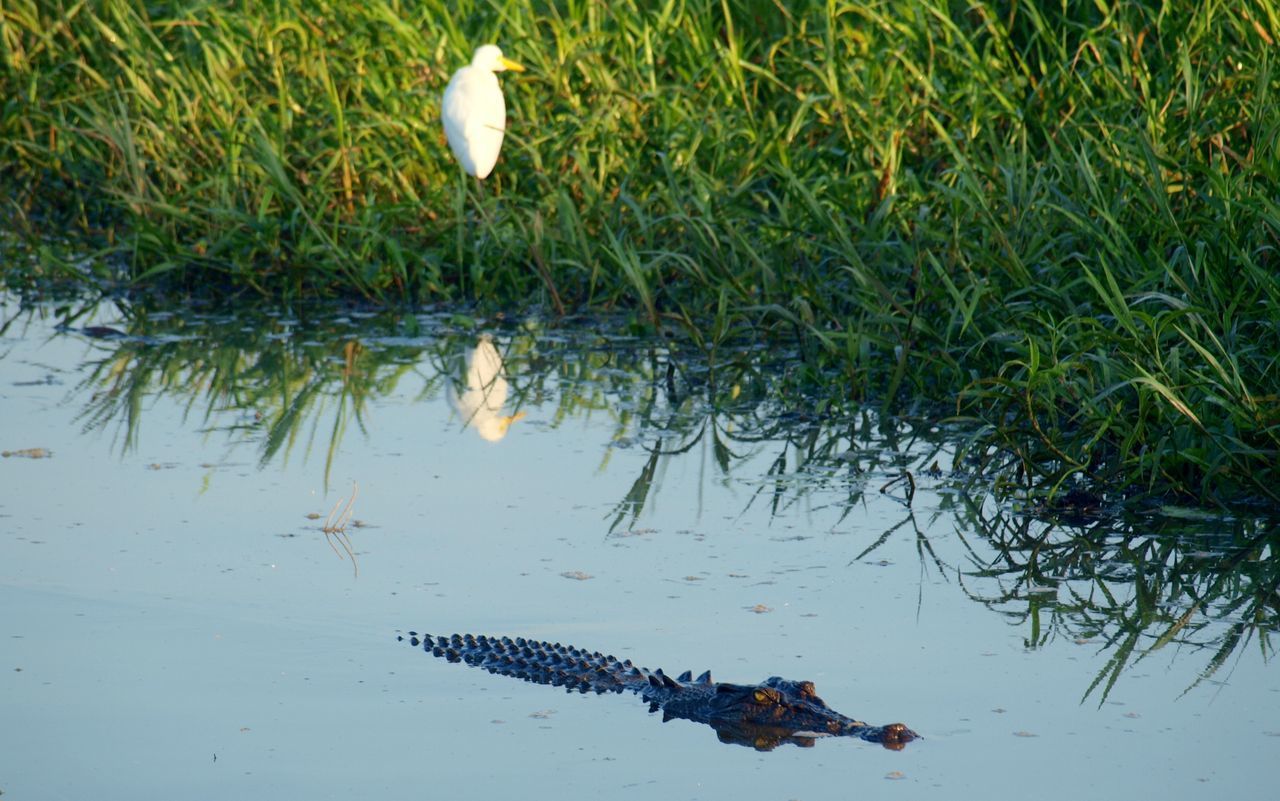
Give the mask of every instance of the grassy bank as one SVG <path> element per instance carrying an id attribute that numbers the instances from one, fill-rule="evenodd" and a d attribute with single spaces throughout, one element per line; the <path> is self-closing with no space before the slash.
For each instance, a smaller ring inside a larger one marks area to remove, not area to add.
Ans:
<path id="1" fill-rule="evenodd" d="M 957 416 L 979 422 L 973 450 L 987 466 L 1037 485 L 1081 474 L 1120 489 L 1276 501 L 1280 484 L 1280 263 L 1280 118 L 1275 95 L 1280 10 L 1265 0 L 1226 3 L 816 2 L 559 3 L 493 2 L 56 3 L 10 0 L 0 30 L 0 207 L 16 234 L 41 241 L 70 230 L 78 248 L 101 247 L 132 281 L 173 290 L 299 298 L 342 293 L 381 302 L 467 300 L 564 310 L 624 306 L 644 320 L 677 324 L 708 349 L 740 334 L 799 333 L 818 374 L 841 373 L 828 392 L 836 403 L 873 398 L 892 408 L 914 398 L 953 403 Z M 449 75 L 480 41 L 497 41 L 530 72 L 504 78 L 511 130 L 495 174 L 481 189 L 461 176 L 440 134 L 438 100 Z"/>

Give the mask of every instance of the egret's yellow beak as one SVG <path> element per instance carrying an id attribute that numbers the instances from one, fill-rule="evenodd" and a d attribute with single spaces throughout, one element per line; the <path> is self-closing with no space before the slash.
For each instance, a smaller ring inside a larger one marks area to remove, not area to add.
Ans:
<path id="1" fill-rule="evenodd" d="M 505 57 L 500 57 L 500 62 L 506 69 L 518 72 L 522 72 L 527 69 L 521 64 Z"/>

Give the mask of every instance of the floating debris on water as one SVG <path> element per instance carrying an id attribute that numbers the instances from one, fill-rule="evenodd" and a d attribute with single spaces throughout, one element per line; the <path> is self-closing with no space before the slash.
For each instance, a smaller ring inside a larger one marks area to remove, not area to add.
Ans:
<path id="1" fill-rule="evenodd" d="M 651 528 L 637 528 L 618 532 L 611 532 L 608 536 L 612 538 L 621 538 L 645 536 L 657 533 L 657 529 Z"/>
<path id="2" fill-rule="evenodd" d="M 17 457 L 35 459 L 51 458 L 52 452 L 45 448 L 38 447 L 36 448 L 29 448 L 10 451 L 7 450 L 0 453 L 4 458 Z"/>

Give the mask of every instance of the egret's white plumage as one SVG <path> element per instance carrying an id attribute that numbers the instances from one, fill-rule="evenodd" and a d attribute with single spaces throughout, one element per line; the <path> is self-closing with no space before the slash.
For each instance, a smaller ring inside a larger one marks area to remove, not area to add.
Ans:
<path id="1" fill-rule="evenodd" d="M 524 71 L 523 65 L 504 57 L 500 48 L 490 43 L 477 48 L 470 64 L 454 73 L 443 95 L 442 121 L 450 148 L 467 173 L 480 179 L 487 177 L 495 164 L 503 141 L 506 121 L 505 101 L 495 72 L 506 70 Z"/>

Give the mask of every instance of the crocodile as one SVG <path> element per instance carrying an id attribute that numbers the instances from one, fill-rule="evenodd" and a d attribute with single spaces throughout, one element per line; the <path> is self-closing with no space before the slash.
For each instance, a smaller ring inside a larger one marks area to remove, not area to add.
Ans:
<path id="1" fill-rule="evenodd" d="M 564 687 L 566 691 L 583 693 L 634 692 L 650 704 L 650 712 L 663 711 L 663 720 L 683 719 L 711 725 L 722 742 L 744 745 L 766 752 L 785 742 L 807 747 L 823 736 L 853 736 L 897 751 L 920 736 L 900 722 L 876 727 L 832 711 L 816 693 L 812 682 L 771 677 L 757 684 L 738 684 L 712 681 L 709 670 L 694 678 L 689 670 L 673 678 L 659 669 L 653 671 L 616 657 L 573 647 L 522 638 L 477 636 L 469 634 L 438 636 L 410 631 L 396 637 L 433 655 L 535 683 Z"/>

